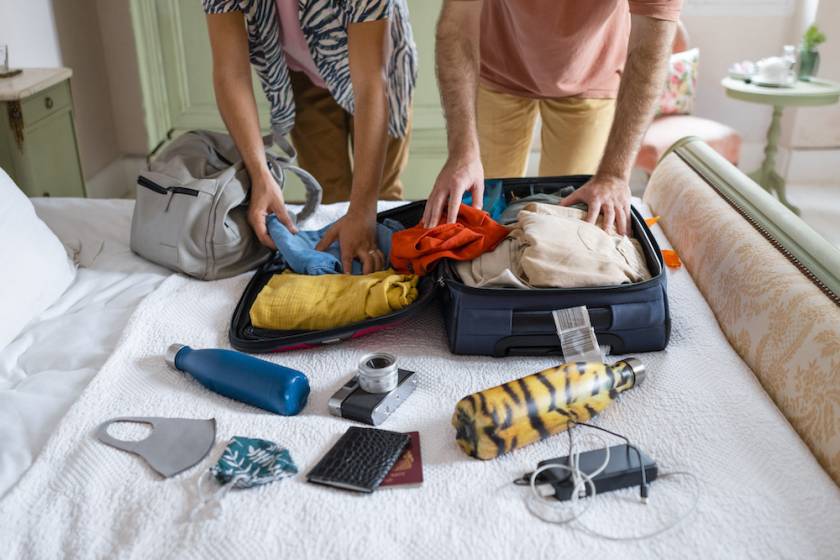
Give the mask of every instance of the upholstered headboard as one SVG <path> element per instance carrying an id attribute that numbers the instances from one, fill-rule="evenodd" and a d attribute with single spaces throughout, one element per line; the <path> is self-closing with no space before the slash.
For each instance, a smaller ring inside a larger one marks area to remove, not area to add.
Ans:
<path id="1" fill-rule="evenodd" d="M 661 160 L 650 179 L 643 198 L 654 213 L 661 216 L 661 226 L 715 314 L 723 332 L 830 476 L 840 485 L 840 250 L 828 243 L 799 218 L 699 139 L 687 138 L 677 142 Z"/>

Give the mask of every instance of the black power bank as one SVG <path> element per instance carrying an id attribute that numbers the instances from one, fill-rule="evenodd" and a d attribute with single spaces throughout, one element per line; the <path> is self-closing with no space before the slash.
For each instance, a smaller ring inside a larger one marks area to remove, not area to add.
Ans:
<path id="1" fill-rule="evenodd" d="M 609 447 L 610 455 L 609 461 L 603 472 L 592 479 L 598 494 L 629 487 L 640 486 L 642 482 L 640 464 L 640 457 L 645 470 L 646 482 L 649 483 L 657 478 L 658 470 L 655 461 L 641 451 L 637 453 L 636 448 L 629 447 L 625 444 Z M 554 490 L 554 497 L 561 502 L 572 498 L 573 484 L 570 472 L 563 468 L 550 468 L 540 473 L 536 482 L 551 484 Z M 598 469 L 605 460 L 606 450 L 602 448 L 581 453 L 579 457 L 579 468 L 584 473 L 591 473 Z M 537 467 L 553 464 L 569 465 L 569 456 L 564 456 L 540 462 Z M 591 495 L 590 484 L 584 484 L 585 496 Z"/>

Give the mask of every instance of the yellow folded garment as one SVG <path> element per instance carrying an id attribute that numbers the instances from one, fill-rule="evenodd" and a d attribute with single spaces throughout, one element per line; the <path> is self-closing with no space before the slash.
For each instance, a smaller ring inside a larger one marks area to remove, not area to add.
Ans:
<path id="1" fill-rule="evenodd" d="M 417 286 L 419 277 L 415 275 L 399 274 L 392 269 L 365 275 L 330 274 L 315 276 L 296 274 L 289 271 L 273 276 L 260 292 L 250 310 L 251 325 L 260 328 L 283 330 L 320 330 L 334 328 L 387 314 L 401 309 L 412 303 L 418 296 Z"/>

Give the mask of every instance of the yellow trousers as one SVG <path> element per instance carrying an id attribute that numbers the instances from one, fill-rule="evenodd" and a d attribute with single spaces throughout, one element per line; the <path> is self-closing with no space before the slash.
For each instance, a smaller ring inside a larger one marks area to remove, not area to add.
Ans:
<path id="1" fill-rule="evenodd" d="M 524 176 L 536 118 L 539 113 L 542 122 L 539 176 L 585 174 L 594 174 L 601 159 L 612 122 L 615 108 L 615 99 L 586 99 L 577 97 L 546 99 L 524 97 L 493 91 L 479 84 L 477 99 L 477 125 L 484 176 L 490 178 Z"/>

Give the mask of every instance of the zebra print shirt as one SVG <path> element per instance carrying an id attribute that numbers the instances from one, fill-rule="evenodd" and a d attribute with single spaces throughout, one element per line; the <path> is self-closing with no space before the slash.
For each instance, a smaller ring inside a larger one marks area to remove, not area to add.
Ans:
<path id="1" fill-rule="evenodd" d="M 407 131 L 409 111 L 417 73 L 416 61 L 417 55 L 408 16 L 408 10 L 405 0 L 299 0 L 300 23 L 314 62 L 333 97 L 340 106 L 350 113 L 354 114 L 354 101 L 349 66 L 347 30 L 350 24 L 385 19 L 390 19 L 391 56 L 385 73 L 388 78 L 389 134 L 394 137 L 404 137 Z M 246 19 L 251 63 L 257 72 L 270 107 L 272 129 L 275 134 L 286 135 L 294 125 L 295 105 L 286 62 L 280 39 L 280 27 L 277 14 L 276 0 L 202 0 L 204 11 L 209 14 L 242 11 Z"/>

